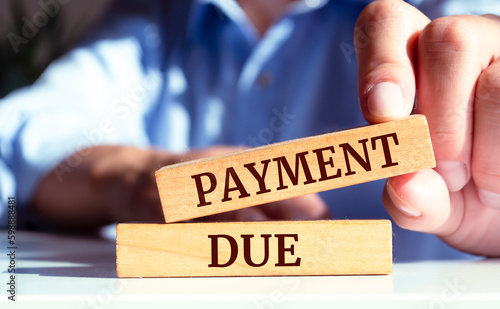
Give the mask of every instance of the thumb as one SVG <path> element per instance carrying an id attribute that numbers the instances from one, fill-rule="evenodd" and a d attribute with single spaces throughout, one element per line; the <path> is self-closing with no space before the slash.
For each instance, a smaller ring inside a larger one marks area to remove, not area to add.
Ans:
<path id="1" fill-rule="evenodd" d="M 397 119 L 409 115 L 413 107 L 415 96 L 415 54 L 419 35 L 421 31 L 430 20 L 414 7 L 402 1 L 396 0 L 382 0 L 373 2 L 364 9 L 360 15 L 356 24 L 354 40 L 358 62 L 358 92 L 361 109 L 366 120 L 371 123 L 378 123 Z"/>

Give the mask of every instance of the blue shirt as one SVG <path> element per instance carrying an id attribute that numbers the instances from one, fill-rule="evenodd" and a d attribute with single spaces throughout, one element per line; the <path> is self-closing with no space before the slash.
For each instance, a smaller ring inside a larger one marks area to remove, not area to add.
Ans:
<path id="1" fill-rule="evenodd" d="M 353 31 L 357 17 L 368 1 L 311 1 L 292 4 L 286 14 L 260 38 L 240 7 L 233 1 L 194 1 L 190 7 L 187 1 L 133 1 L 120 2 L 97 32 L 80 46 L 52 64 L 33 86 L 15 91 L 0 102 L 0 226 L 5 228 L 8 196 L 16 196 L 20 211 L 28 204 L 39 180 L 64 158 L 85 147 L 106 144 L 132 145 L 139 147 L 153 146 L 180 153 L 190 149 L 222 144 L 257 146 L 366 124 L 359 110 L 356 87 L 357 69 L 353 41 Z M 381 201 L 383 180 L 321 193 L 337 219 L 388 218 Z M 394 225 L 394 260 L 463 257 L 467 256 L 448 247 L 434 236 L 403 230 Z M 411 1 L 431 17 L 459 13 L 500 12 L 500 5 L 492 1 Z M 61 181 L 82 158 L 73 157 L 73 165 L 58 173 Z"/>

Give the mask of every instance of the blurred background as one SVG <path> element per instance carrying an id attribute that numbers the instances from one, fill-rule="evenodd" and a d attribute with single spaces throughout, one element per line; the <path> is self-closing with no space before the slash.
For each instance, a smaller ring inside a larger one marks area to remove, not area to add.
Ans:
<path id="1" fill-rule="evenodd" d="M 114 0 L 87 0 L 83 1 L 73 0 L 0 0 L 0 98 L 4 97 L 13 90 L 23 86 L 32 84 L 49 64 L 53 60 L 66 52 L 80 40 L 102 19 L 106 10 Z"/>

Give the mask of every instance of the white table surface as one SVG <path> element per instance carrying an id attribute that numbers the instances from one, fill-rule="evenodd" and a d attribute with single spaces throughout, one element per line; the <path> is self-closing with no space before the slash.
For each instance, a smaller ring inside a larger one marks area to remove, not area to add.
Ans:
<path id="1" fill-rule="evenodd" d="M 392 276 L 329 276 L 307 277 L 187 278 L 122 279 L 116 278 L 115 251 L 115 242 L 111 240 L 17 231 L 17 252 L 16 267 L 17 299 L 15 303 L 7 299 L 7 280 L 6 231 L 0 231 L 2 254 L 0 261 L 2 267 L 0 308 L 157 308 L 195 307 L 200 308 L 248 308 L 263 309 L 286 308 L 371 308 L 500 308 L 500 259 L 488 259 L 476 261 L 445 261 L 405 263 L 395 263 Z"/>

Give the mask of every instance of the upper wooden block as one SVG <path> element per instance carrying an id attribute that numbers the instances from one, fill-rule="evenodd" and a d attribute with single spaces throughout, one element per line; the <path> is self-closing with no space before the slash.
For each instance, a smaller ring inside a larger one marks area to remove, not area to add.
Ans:
<path id="1" fill-rule="evenodd" d="M 303 195 L 394 176 L 435 167 L 435 161 L 426 119 L 421 115 L 414 115 L 401 120 L 283 142 L 245 150 L 235 153 L 177 164 L 164 167 L 156 172 L 156 179 L 166 222 L 173 222 L 205 216 Z"/>

